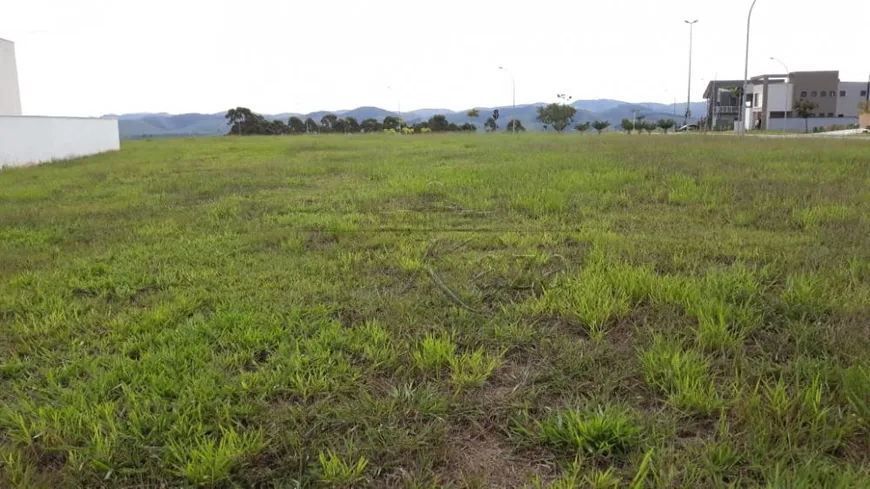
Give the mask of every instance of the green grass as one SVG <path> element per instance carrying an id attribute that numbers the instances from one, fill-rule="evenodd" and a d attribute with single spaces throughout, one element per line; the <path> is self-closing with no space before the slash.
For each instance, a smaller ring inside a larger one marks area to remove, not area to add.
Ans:
<path id="1" fill-rule="evenodd" d="M 182 139 L 124 143 L 123 152 L 0 173 L 0 487 L 632 487 L 869 487 L 870 474 L 870 146 L 864 140 L 792 140 L 695 136 L 639 137 L 526 134 Z"/>
<path id="2" fill-rule="evenodd" d="M 535 423 L 533 428 L 518 427 L 519 432 L 536 436 L 544 443 L 573 452 L 587 452 L 593 455 L 606 455 L 623 453 L 633 448 L 642 430 L 634 415 L 623 409 L 611 407 L 598 407 L 597 409 L 584 411 L 573 409 L 566 409 L 552 413 L 543 420 Z"/>

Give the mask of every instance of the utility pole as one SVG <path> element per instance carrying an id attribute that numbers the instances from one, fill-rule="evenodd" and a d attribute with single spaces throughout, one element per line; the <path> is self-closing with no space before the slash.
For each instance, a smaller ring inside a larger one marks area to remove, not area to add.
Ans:
<path id="1" fill-rule="evenodd" d="M 500 70 L 504 71 L 510 75 L 512 80 L 512 100 L 513 116 L 511 117 L 516 117 L 516 86 L 515 77 L 511 71 L 502 66 L 498 66 Z M 517 126 L 516 122 L 512 122 L 512 131 L 515 135 L 517 132 Z M 516 118 L 511 120 L 516 121 Z"/>
<path id="2" fill-rule="evenodd" d="M 790 72 L 786 64 L 782 61 L 774 57 L 770 57 L 770 59 L 777 62 L 781 64 L 785 70 L 786 74 L 785 85 L 785 96 L 784 119 L 784 123 L 783 130 L 787 132 L 788 124 L 788 114 L 790 107 L 789 103 L 790 85 Z"/>
<path id="3" fill-rule="evenodd" d="M 692 65 L 693 32 L 693 26 L 700 20 L 691 21 L 685 20 L 684 22 L 689 25 L 690 29 L 689 50 L 688 80 L 688 91 L 684 125 L 688 126 L 691 113 L 691 87 Z"/>
<path id="4" fill-rule="evenodd" d="M 392 92 L 396 96 L 397 100 L 397 114 L 400 121 L 401 121 L 401 98 L 397 91 L 392 88 L 392 86 L 387 86 L 386 88 Z"/>
<path id="5" fill-rule="evenodd" d="M 748 71 L 749 55 L 750 39 L 751 19 L 754 8 L 756 4 L 757 0 L 753 0 L 748 14 L 747 23 L 745 53 L 744 78 L 742 88 L 742 93 L 740 99 L 740 107 L 738 133 L 743 136 L 746 132 L 745 121 L 746 103 L 745 105 L 748 81 Z"/>

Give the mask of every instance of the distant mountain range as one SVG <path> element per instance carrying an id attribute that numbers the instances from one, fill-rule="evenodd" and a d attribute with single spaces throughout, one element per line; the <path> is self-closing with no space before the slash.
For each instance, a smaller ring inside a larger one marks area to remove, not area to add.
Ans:
<path id="1" fill-rule="evenodd" d="M 350 110 L 331 111 L 320 111 L 307 114 L 284 113 L 265 115 L 268 120 L 286 120 L 295 115 L 303 119 L 310 117 L 319 122 L 323 116 L 331 113 L 341 117 L 353 117 L 360 121 L 370 118 L 381 120 L 387 116 L 399 116 L 409 124 L 428 119 L 435 114 L 445 114 L 450 121 L 459 124 L 470 122 L 482 127 L 483 123 L 495 108 L 500 111 L 500 121 L 502 126 L 512 119 L 519 119 L 528 130 L 543 130 L 542 126 L 536 121 L 537 108 L 545 103 L 519 105 L 514 107 L 477 107 L 481 115 L 475 119 L 469 118 L 464 111 L 453 111 L 445 109 L 421 109 L 399 113 L 375 107 L 361 107 Z M 197 136 L 223 135 L 227 133 L 228 127 L 223 112 L 211 114 L 200 114 L 196 113 L 175 115 L 164 113 L 109 114 L 102 117 L 118 119 L 121 138 L 132 139 L 150 137 Z M 607 99 L 593 100 L 579 100 L 571 103 L 577 110 L 574 123 L 599 120 L 605 120 L 616 126 L 624 118 L 631 119 L 635 113 L 650 119 L 673 118 L 681 125 L 687 104 L 633 103 Z M 705 113 L 706 107 L 705 102 L 692 102 L 691 107 L 693 119 Z"/>

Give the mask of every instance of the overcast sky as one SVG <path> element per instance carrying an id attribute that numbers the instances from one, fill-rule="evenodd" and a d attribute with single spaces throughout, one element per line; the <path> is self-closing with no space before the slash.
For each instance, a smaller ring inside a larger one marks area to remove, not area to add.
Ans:
<path id="1" fill-rule="evenodd" d="M 138 2 L 121 0 L 0 0 L 0 36 L 16 42 L 23 110 L 30 115 L 94 115 L 136 112 L 218 112 L 239 104 L 264 113 L 348 109 L 369 104 L 390 109 L 443 108 L 454 109 L 511 104 L 511 77 L 497 68 L 502 64 L 516 75 L 517 103 L 553 101 L 556 93 L 569 93 L 577 99 L 613 98 L 628 101 L 686 101 L 689 29 L 684 19 L 700 19 L 695 28 L 692 100 L 702 100 L 703 87 L 711 78 L 742 78 L 745 26 L 750 0 L 673 0 L 571 1 L 443 0 L 432 2 L 397 0 L 153 0 Z M 784 60 L 792 70 L 840 69 L 842 81 L 866 80 L 870 71 L 870 58 L 866 54 L 870 0 L 759 0 L 753 18 L 750 74 L 783 71 L 771 56 Z"/>

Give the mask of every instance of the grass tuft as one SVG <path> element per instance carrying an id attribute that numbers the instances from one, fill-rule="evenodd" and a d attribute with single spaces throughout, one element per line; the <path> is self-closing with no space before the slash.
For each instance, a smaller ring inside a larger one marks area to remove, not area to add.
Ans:
<path id="1" fill-rule="evenodd" d="M 419 371 L 440 376 L 442 369 L 448 366 L 455 361 L 456 355 L 456 345 L 454 341 L 454 335 L 450 334 L 443 334 L 438 336 L 427 334 L 418 344 L 416 349 L 413 353 L 413 360 L 414 364 Z"/>
<path id="2" fill-rule="evenodd" d="M 532 433 L 545 443 L 559 449 L 577 452 L 583 452 L 597 456 L 602 455 L 621 454 L 633 449 L 640 443 L 643 430 L 633 413 L 623 408 L 609 406 L 588 410 L 564 409 L 555 411 L 543 420 L 535 422 Z"/>
<path id="3" fill-rule="evenodd" d="M 501 363 L 500 357 L 491 357 L 481 349 L 477 349 L 470 353 L 464 353 L 461 355 L 452 357 L 450 361 L 451 373 L 451 382 L 460 390 L 481 386 L 486 382 L 493 372 Z"/>
<path id="4" fill-rule="evenodd" d="M 707 357 L 695 350 L 686 350 L 679 342 L 665 339 L 657 334 L 651 347 L 641 353 L 641 359 L 647 384 L 666 394 L 668 403 L 678 409 L 696 413 L 711 414 L 725 405 L 724 400 L 714 382 L 710 373 L 710 361 Z"/>
<path id="5" fill-rule="evenodd" d="M 364 473 L 370 461 L 364 457 L 359 457 L 355 463 L 346 462 L 337 454 L 331 450 L 326 452 L 321 452 L 318 457 L 320 472 L 319 479 L 326 487 L 345 488 L 354 487 L 365 479 Z"/>
<path id="6" fill-rule="evenodd" d="M 242 458 L 252 456 L 264 447 L 264 440 L 262 432 L 253 432 L 240 434 L 232 428 L 222 429 L 220 437 L 202 436 L 190 440 L 171 442 L 168 448 L 168 464 L 172 467 L 172 471 L 192 483 L 204 485 L 216 485 L 229 478 L 231 470 L 240 463 Z"/>

